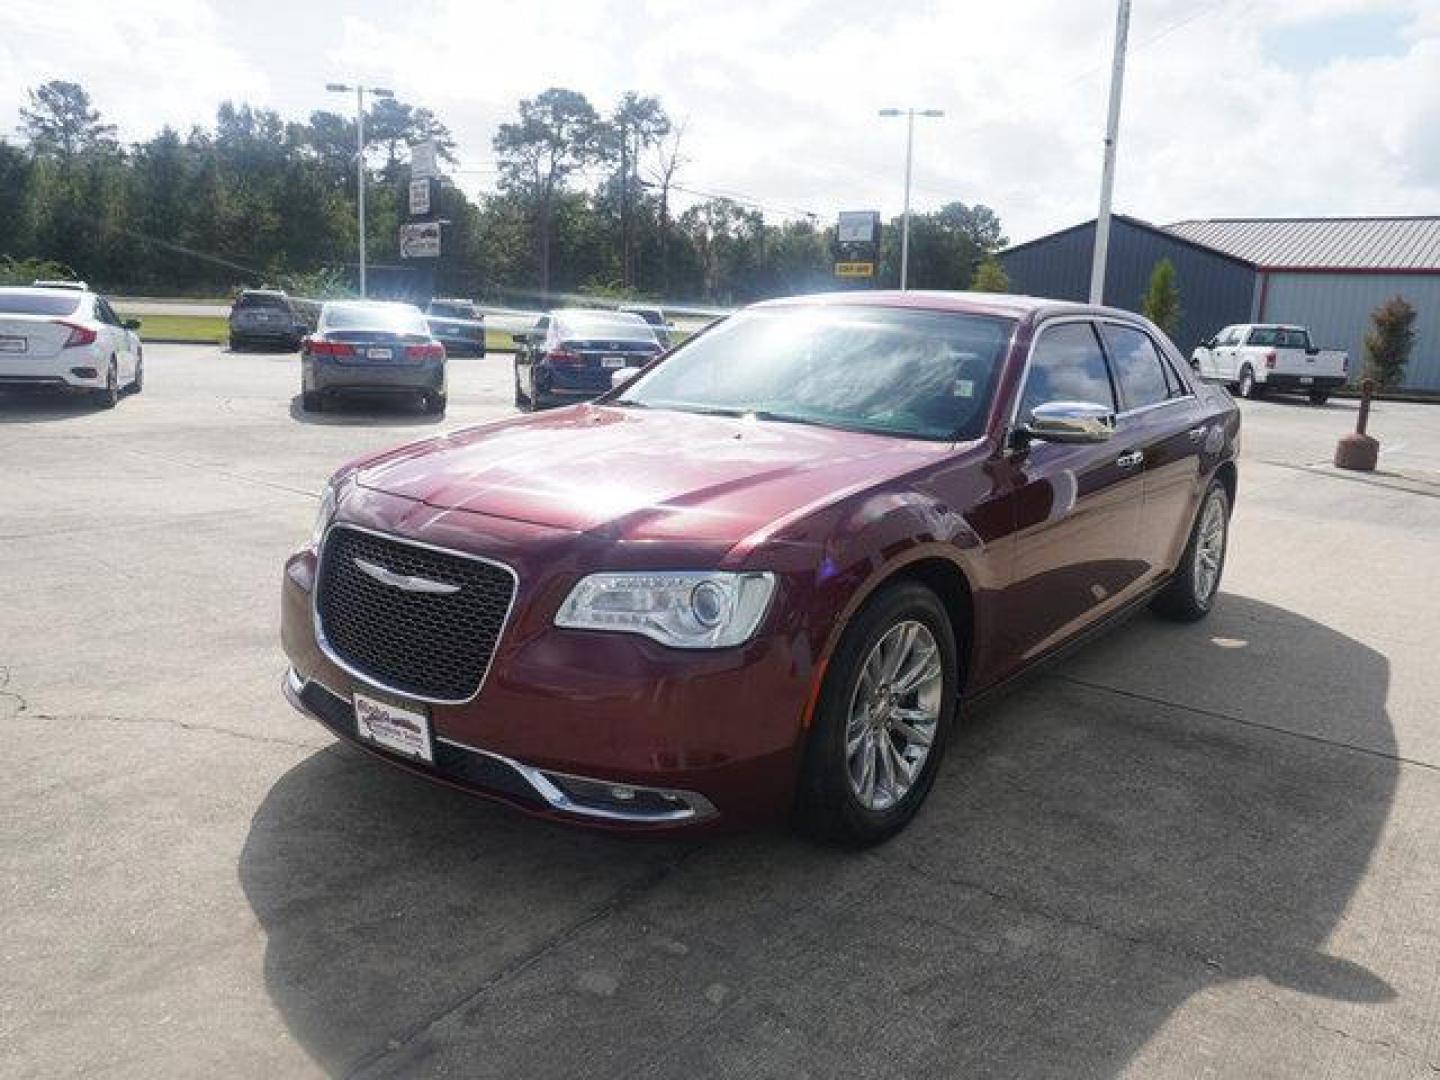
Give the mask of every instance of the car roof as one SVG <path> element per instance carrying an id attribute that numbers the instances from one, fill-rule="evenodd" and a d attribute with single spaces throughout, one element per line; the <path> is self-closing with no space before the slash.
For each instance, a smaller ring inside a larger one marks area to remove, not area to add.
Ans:
<path id="1" fill-rule="evenodd" d="M 1018 318 L 1031 317 L 1039 319 L 1063 315 L 1103 315 L 1135 321 L 1139 318 L 1135 313 L 1120 309 L 1065 300 L 1016 294 L 929 290 L 866 290 L 842 292 L 809 294 L 766 301 L 752 305 L 755 309 L 796 305 L 859 306 L 878 306 Z"/>
<path id="2" fill-rule="evenodd" d="M 86 292 L 90 291 L 87 283 L 83 281 L 69 280 L 43 280 L 37 279 L 32 284 L 33 288 L 57 290 L 78 291 Z"/>
<path id="3" fill-rule="evenodd" d="M 547 313 L 556 318 L 603 317 L 629 316 L 635 319 L 641 318 L 632 312 L 601 308 L 578 308 L 561 308 L 553 309 Z"/>
<path id="4" fill-rule="evenodd" d="M 83 288 L 63 287 L 43 285 L 32 285 L 28 286 L 0 286 L 0 290 L 8 294 L 51 295 L 58 293 L 70 295 L 90 292 L 88 286 Z"/>

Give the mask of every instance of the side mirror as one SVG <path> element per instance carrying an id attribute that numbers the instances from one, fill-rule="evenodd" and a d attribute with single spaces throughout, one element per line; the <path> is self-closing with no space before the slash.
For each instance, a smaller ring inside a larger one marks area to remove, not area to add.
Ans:
<path id="1" fill-rule="evenodd" d="M 1061 444 L 1093 444 L 1107 442 L 1114 434 L 1116 418 L 1112 409 L 1101 404 L 1082 402 L 1051 402 L 1037 406 L 1032 412 L 1030 420 L 1017 430 L 1030 439 Z"/>
<path id="2" fill-rule="evenodd" d="M 629 382 L 637 376 L 641 369 L 637 367 L 626 367 L 612 371 L 610 381 L 612 389 L 622 386 Z"/>
<path id="3" fill-rule="evenodd" d="M 125 329 L 133 331 L 139 330 L 141 326 L 141 320 L 137 319 L 129 319 L 122 322 Z"/>

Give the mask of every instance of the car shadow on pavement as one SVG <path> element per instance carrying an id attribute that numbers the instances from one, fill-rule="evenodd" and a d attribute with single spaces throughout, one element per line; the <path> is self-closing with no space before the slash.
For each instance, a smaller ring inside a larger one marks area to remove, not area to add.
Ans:
<path id="1" fill-rule="evenodd" d="M 0 388 L 0 424 L 62 421 L 106 411 L 103 405 L 83 392 L 59 390 L 43 390 L 29 389 L 19 390 Z"/>
<path id="2" fill-rule="evenodd" d="M 267 936 L 266 987 L 297 1041 L 329 1072 L 485 1076 L 1109 1076 L 1121 1071 L 1187 1000 L 1237 980 L 1258 980 L 1336 1002 L 1383 1003 L 1394 991 L 1360 964 L 1324 951 L 1375 850 L 1397 784 L 1385 658 L 1349 637 L 1275 606 L 1225 594 L 1206 624 L 1180 627 L 1143 617 L 979 712 L 955 737 L 928 805 L 906 831 L 884 846 L 858 854 L 817 847 L 780 829 L 699 842 L 631 843 L 538 823 L 400 773 L 343 746 L 313 755 L 277 781 L 254 816 L 239 866 L 240 882 Z M 1211 1044 L 1209 1060 L 1255 1050 L 1264 1020 L 1253 1015 L 1239 1046 Z M 1173 677 L 1163 694 L 1123 688 L 1139 667 Z M 1306 728 L 1316 717 L 1324 732 L 1343 732 L 1344 747 Z"/>
<path id="3" fill-rule="evenodd" d="M 301 423 L 320 426 L 391 426 L 404 425 L 427 426 L 445 423 L 445 416 L 425 413 L 419 401 L 404 395 L 389 397 L 339 397 L 328 399 L 323 412 L 311 412 L 302 408 L 301 395 L 295 394 L 290 401 L 289 412 L 292 419 Z"/>

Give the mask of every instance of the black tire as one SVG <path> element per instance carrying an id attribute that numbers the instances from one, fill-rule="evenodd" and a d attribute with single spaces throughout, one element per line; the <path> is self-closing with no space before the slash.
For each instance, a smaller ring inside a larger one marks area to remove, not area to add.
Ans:
<path id="1" fill-rule="evenodd" d="M 237 337 L 232 335 L 229 339 L 229 351 L 233 353 L 238 353 L 246 351 L 247 347 L 247 343 L 244 338 Z"/>
<path id="2" fill-rule="evenodd" d="M 1262 388 L 1255 380 L 1254 373 L 1250 365 L 1246 364 L 1241 371 L 1239 380 L 1237 384 L 1237 391 L 1242 398 L 1253 400 L 1261 396 Z"/>
<path id="3" fill-rule="evenodd" d="M 1308 395 L 1309 402 L 1313 405 L 1318 406 L 1323 406 L 1327 404 L 1330 397 L 1330 392 L 1325 390 L 1311 390 Z"/>
<path id="4" fill-rule="evenodd" d="M 932 786 L 954 718 L 959 676 L 954 630 L 944 606 L 931 590 L 915 582 L 905 582 L 884 588 L 865 603 L 846 628 L 827 669 L 805 755 L 797 791 L 796 816 L 798 825 L 816 840 L 859 848 L 882 842 L 903 828 L 914 816 Z M 911 785 L 901 798 L 883 811 L 864 806 L 852 785 L 846 742 L 848 721 L 865 663 L 884 636 L 904 622 L 920 622 L 931 634 L 942 666 L 939 713 L 929 751 Z"/>
<path id="5" fill-rule="evenodd" d="M 426 414 L 438 416 L 444 415 L 447 405 L 447 397 L 444 393 L 432 393 L 425 394 L 423 401 L 423 407 Z"/>
<path id="6" fill-rule="evenodd" d="M 138 394 L 142 392 L 144 383 L 144 364 L 143 353 L 137 355 L 134 377 L 128 388 L 129 394 Z"/>
<path id="7" fill-rule="evenodd" d="M 120 395 L 120 389 L 118 379 L 118 363 L 113 356 L 109 362 L 107 369 L 106 384 L 104 388 L 93 392 L 96 403 L 103 409 L 112 409 L 117 406 Z"/>
<path id="8" fill-rule="evenodd" d="M 514 404 L 516 408 L 525 411 L 529 411 L 529 405 L 528 400 L 522 392 L 518 371 L 516 371 L 514 377 Z"/>
<path id="9" fill-rule="evenodd" d="M 310 412 L 319 413 L 324 411 L 325 402 L 322 394 L 315 391 L 303 391 L 301 397 L 301 407 L 303 411 Z"/>
<path id="10" fill-rule="evenodd" d="M 1201 502 L 1185 549 L 1169 583 L 1151 602 L 1151 607 L 1158 615 L 1174 621 L 1193 622 L 1204 618 L 1212 609 L 1223 574 L 1225 558 L 1228 551 L 1228 528 L 1231 509 L 1229 497 L 1224 485 L 1218 479 L 1212 481 Z M 1206 588 L 1201 583 L 1196 564 L 1201 557 L 1202 530 L 1207 524 L 1207 513 L 1214 502 L 1219 504 L 1220 544 L 1212 582 Z"/>

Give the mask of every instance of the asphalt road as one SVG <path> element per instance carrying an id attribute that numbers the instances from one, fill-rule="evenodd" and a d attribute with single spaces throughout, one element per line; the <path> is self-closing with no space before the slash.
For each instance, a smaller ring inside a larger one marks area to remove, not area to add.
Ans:
<path id="1" fill-rule="evenodd" d="M 321 481 L 342 458 L 442 427 L 415 409 L 301 415 L 294 357 L 150 346 L 145 392 L 104 413 L 68 401 L 0 396 L 0 867 L 0 1076 L 933 1077 L 1433 1077 L 1440 1068 L 1440 666 L 1434 661 L 1440 628 L 1440 408 L 1382 404 L 1371 427 L 1389 449 L 1375 481 L 1338 476 L 1323 466 L 1354 407 L 1246 402 L 1245 460 L 1224 593 L 1209 622 L 1184 628 L 1142 617 L 969 719 L 922 815 L 891 844 L 857 856 L 813 847 L 780 829 L 697 844 L 633 844 L 547 826 L 400 774 L 341 746 L 282 702 L 276 623 L 281 561 L 308 534 Z M 508 358 L 453 362 L 449 427 L 509 411 Z"/>

